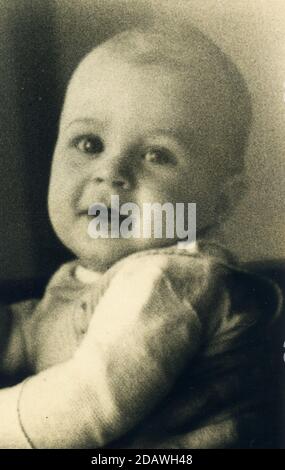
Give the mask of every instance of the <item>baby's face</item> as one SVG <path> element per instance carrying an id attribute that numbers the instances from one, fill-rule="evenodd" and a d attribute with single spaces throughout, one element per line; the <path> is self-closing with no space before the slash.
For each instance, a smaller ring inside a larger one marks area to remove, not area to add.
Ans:
<path id="1" fill-rule="evenodd" d="M 132 202 L 142 209 L 144 203 L 197 203 L 197 225 L 201 229 L 215 220 L 215 207 L 218 195 L 218 173 L 212 151 L 221 138 L 221 129 L 217 126 L 214 106 L 200 106 L 200 96 L 203 91 L 203 80 L 194 73 L 192 81 L 164 68 L 153 65 L 136 66 L 105 57 L 99 61 L 91 58 L 81 65 L 70 86 L 63 111 L 58 139 L 54 155 L 49 194 L 49 208 L 51 220 L 56 232 L 63 243 L 77 255 L 85 266 L 97 270 L 105 270 L 120 258 L 136 251 L 173 244 L 177 241 L 172 238 L 105 238 L 95 239 L 90 237 L 87 230 L 92 217 L 88 213 L 88 208 L 97 202 L 110 207 L 112 195 L 118 195 L 121 203 Z M 195 92 L 189 94 L 192 85 Z"/>

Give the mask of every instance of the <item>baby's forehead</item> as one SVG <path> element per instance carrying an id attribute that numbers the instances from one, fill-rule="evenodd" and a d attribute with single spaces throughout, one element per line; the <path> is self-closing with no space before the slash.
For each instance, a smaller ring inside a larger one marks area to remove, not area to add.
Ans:
<path id="1" fill-rule="evenodd" d="M 141 84 L 149 86 L 149 94 L 155 89 L 169 97 L 169 103 L 179 99 L 196 107 L 197 102 L 204 102 L 203 106 L 207 115 L 207 108 L 213 108 L 214 112 L 223 107 L 223 112 L 228 112 L 231 99 L 231 84 L 227 75 L 219 60 L 212 55 L 205 58 L 205 53 L 197 50 L 192 43 L 192 49 L 187 51 L 187 61 L 176 55 L 161 43 L 159 47 L 153 48 L 152 45 L 141 47 L 128 53 L 124 48 L 113 47 L 113 41 L 111 45 L 107 44 L 94 49 L 84 58 L 75 71 L 69 84 L 66 96 L 66 101 L 75 101 L 88 91 L 90 99 L 96 94 L 96 90 L 109 90 L 111 96 L 114 89 L 120 86 L 124 93 L 132 86 L 135 80 L 139 89 Z M 144 96 L 138 94 L 138 99 L 144 101 Z"/>
<path id="2" fill-rule="evenodd" d="M 131 59 L 108 47 L 102 46 L 92 51 L 86 56 L 77 69 L 69 85 L 65 103 L 66 110 L 64 114 L 72 117 L 73 113 L 80 113 L 84 110 L 92 109 L 91 113 L 105 115 L 111 119 L 110 114 L 113 109 L 109 101 L 117 101 L 119 109 L 136 106 L 138 114 L 147 107 L 153 118 L 156 114 L 162 120 L 161 112 L 165 115 L 165 120 L 175 119 L 175 126 L 186 127 L 186 120 L 189 120 L 189 127 L 197 128 L 200 122 L 201 130 L 215 126 L 215 121 L 219 119 L 229 123 L 231 116 L 229 83 L 221 74 L 219 66 L 213 60 L 213 64 L 200 60 L 195 50 L 188 59 L 188 63 L 181 62 L 177 68 L 166 54 L 165 49 L 157 50 L 139 49 L 137 54 L 132 53 Z M 160 107 L 161 113 L 156 112 L 155 106 Z M 119 114 L 116 107 L 115 118 Z M 195 115 L 196 124 L 192 123 Z M 175 56 L 172 60 L 179 61 Z"/>
<path id="3" fill-rule="evenodd" d="M 196 73 L 197 78 L 210 80 L 215 77 L 224 80 L 228 79 L 227 67 L 225 67 L 225 59 L 224 55 L 219 48 L 215 46 L 198 31 L 194 30 L 188 39 L 187 43 L 176 38 L 172 40 L 158 33 L 143 33 L 135 31 L 125 32 L 115 36 L 92 50 L 85 57 L 79 64 L 72 77 L 72 81 L 79 79 L 83 80 L 91 74 L 93 70 L 109 67 L 111 76 L 115 73 L 116 68 L 120 68 L 124 63 L 130 66 L 144 68 L 155 67 L 157 75 L 162 75 L 166 72 L 171 72 L 177 76 L 188 75 L 193 77 Z"/>
<path id="4" fill-rule="evenodd" d="M 155 30 L 142 31 L 137 29 L 122 32 L 111 38 L 88 53 L 76 69 L 70 81 L 67 93 L 67 97 L 72 93 L 79 93 L 85 85 L 90 89 L 90 85 L 106 88 L 110 81 L 114 81 L 114 77 L 122 78 L 121 71 L 126 65 L 130 68 L 137 69 L 142 72 L 140 79 L 147 76 L 143 71 L 148 69 L 155 82 L 163 87 L 169 74 L 177 84 L 186 101 L 196 100 L 200 102 L 207 116 L 207 109 L 212 108 L 214 113 L 221 110 L 222 114 L 233 115 L 233 120 L 237 118 L 239 109 L 243 108 L 243 114 L 246 118 L 247 106 L 243 80 L 234 64 L 230 60 L 214 43 L 196 28 L 192 27 L 183 35 L 172 31 L 168 34 Z M 128 88 L 130 80 L 126 75 L 124 86 Z M 100 81 L 100 73 L 104 70 L 104 78 Z M 237 111 L 235 114 L 234 107 Z"/>
<path id="5" fill-rule="evenodd" d="M 85 87 L 92 96 L 93 90 L 109 87 L 111 93 L 114 80 L 122 78 L 120 71 L 124 67 L 141 72 L 141 80 L 148 75 L 142 72 L 151 69 L 153 82 L 163 88 L 167 76 L 171 75 L 180 87 L 180 94 L 194 111 L 199 108 L 199 113 L 205 117 L 207 125 L 211 125 L 212 120 L 207 118 L 212 112 L 217 122 L 213 127 L 219 126 L 225 130 L 225 137 L 236 152 L 240 152 L 246 144 L 251 118 L 251 109 L 250 96 L 245 81 L 237 68 L 226 54 L 210 40 L 194 27 L 185 38 L 178 35 L 171 36 L 155 32 L 126 31 L 110 39 L 92 50 L 81 62 L 75 71 L 70 81 L 66 95 L 65 104 L 69 108 L 70 100 L 74 105 L 72 110 L 76 109 L 76 101 L 82 94 Z M 125 75 L 122 87 L 127 90 L 130 85 L 129 77 Z"/>

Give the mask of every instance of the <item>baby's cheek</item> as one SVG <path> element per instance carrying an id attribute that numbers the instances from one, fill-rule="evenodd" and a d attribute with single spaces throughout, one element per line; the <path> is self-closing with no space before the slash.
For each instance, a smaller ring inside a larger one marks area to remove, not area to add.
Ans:
<path id="1" fill-rule="evenodd" d="M 74 220 L 73 219 L 76 212 L 76 206 L 75 202 L 76 198 L 76 185 L 68 173 L 63 170 L 62 173 L 56 165 L 52 171 L 49 189 L 48 204 L 49 216 L 55 231 L 65 245 L 65 236 L 69 236 L 72 232 Z"/>

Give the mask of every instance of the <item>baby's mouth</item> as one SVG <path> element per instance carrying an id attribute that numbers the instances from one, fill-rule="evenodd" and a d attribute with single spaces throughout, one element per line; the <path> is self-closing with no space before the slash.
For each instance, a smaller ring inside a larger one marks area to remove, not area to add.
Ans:
<path id="1" fill-rule="evenodd" d="M 119 226 L 130 216 L 122 214 L 118 211 L 117 210 L 110 207 L 107 207 L 107 222 L 109 226 L 113 220 L 113 225 L 118 224 Z M 106 211 L 99 208 L 92 214 L 92 217 L 96 217 L 95 218 L 100 216 L 101 222 L 105 222 L 104 218 L 106 215 Z"/>

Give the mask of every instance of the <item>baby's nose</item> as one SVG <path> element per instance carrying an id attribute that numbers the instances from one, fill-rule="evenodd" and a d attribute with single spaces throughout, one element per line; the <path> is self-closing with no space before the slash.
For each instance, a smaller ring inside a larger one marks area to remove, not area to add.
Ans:
<path id="1" fill-rule="evenodd" d="M 127 180 L 126 178 L 120 177 L 109 178 L 100 176 L 97 176 L 93 179 L 95 179 L 96 183 L 104 183 L 104 182 L 108 183 L 113 187 L 115 187 L 125 189 L 129 189 L 130 185 Z"/>
<path id="2" fill-rule="evenodd" d="M 134 178 L 133 173 L 131 170 L 129 162 L 125 161 L 128 159 L 119 158 L 115 159 L 109 159 L 103 163 L 100 167 L 95 169 L 94 181 L 99 184 L 105 184 L 113 188 L 126 190 L 131 189 L 134 183 Z"/>

